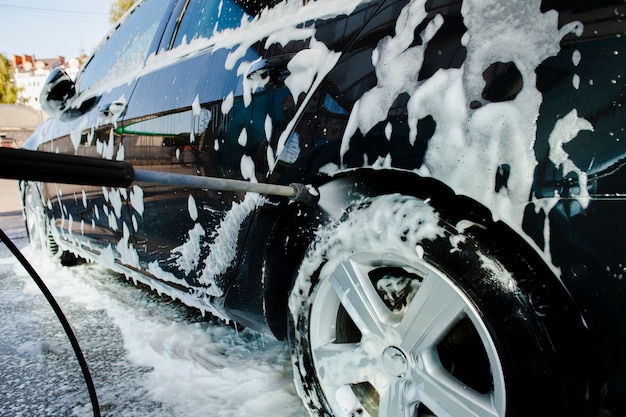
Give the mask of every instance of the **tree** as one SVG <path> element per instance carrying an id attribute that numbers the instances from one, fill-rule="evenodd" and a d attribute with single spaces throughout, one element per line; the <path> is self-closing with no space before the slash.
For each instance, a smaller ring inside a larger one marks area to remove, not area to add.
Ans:
<path id="1" fill-rule="evenodd" d="M 16 87 L 9 67 L 9 63 L 7 59 L 0 53 L 0 103 L 9 104 L 14 104 L 17 99 L 17 93 L 18 91 Z"/>
<path id="2" fill-rule="evenodd" d="M 132 7 L 136 0 L 114 0 L 110 7 L 109 14 L 110 14 L 109 19 L 111 23 L 116 23 L 120 19 L 122 15 Z"/>

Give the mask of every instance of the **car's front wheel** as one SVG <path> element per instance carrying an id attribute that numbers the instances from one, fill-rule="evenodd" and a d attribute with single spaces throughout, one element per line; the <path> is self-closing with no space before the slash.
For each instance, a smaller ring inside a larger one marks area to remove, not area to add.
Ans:
<path id="1" fill-rule="evenodd" d="M 531 299 L 517 284 L 518 280 L 534 278 L 523 271 L 509 271 L 462 230 L 470 223 L 446 224 L 424 200 L 392 194 L 365 201 L 335 228 L 322 234 L 312 247 L 301 267 L 290 301 L 292 317 L 290 334 L 296 385 L 312 415 L 404 417 L 413 416 L 503 416 L 558 415 L 571 409 L 572 401 L 563 400 L 565 383 L 561 374 L 558 355 Z"/>

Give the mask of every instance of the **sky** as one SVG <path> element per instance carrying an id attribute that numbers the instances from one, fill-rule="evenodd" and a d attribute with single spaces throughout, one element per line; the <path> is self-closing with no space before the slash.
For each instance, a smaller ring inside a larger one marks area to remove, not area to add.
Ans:
<path id="1" fill-rule="evenodd" d="M 0 52 L 9 59 L 14 55 L 33 55 L 37 58 L 41 59 L 54 57 L 58 55 L 70 59 L 75 57 L 82 53 L 89 55 L 107 33 L 112 25 L 109 21 L 109 11 L 112 0 L 58 0 L 54 1 L 44 0 L 22 0 L 18 2 L 7 0 L 0 0 Z"/>

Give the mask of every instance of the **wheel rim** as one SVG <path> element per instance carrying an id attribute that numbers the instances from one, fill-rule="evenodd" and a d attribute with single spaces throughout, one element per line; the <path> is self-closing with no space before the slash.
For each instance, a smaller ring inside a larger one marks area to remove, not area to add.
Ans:
<path id="1" fill-rule="evenodd" d="M 321 388 L 334 415 L 391 417 L 400 416 L 504 416 L 506 399 L 503 373 L 496 348 L 482 319 L 472 302 L 445 274 L 422 260 L 415 262 L 392 255 L 383 256 L 367 253 L 352 256 L 324 275 L 312 296 L 310 323 L 310 346 L 313 363 Z"/>

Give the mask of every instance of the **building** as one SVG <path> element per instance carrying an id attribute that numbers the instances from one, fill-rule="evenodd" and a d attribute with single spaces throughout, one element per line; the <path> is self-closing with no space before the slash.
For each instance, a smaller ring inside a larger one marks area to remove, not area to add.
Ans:
<path id="1" fill-rule="evenodd" d="M 31 107 L 37 110 L 42 109 L 39 101 L 39 97 L 45 82 L 52 69 L 59 67 L 63 67 L 71 78 L 75 78 L 80 68 L 80 63 L 78 59 L 73 59 L 66 61 L 64 57 L 58 56 L 54 58 L 38 59 L 31 55 L 13 55 L 12 67 L 14 72 L 14 76 L 15 84 L 18 89 L 18 97 L 17 102 Z"/>

